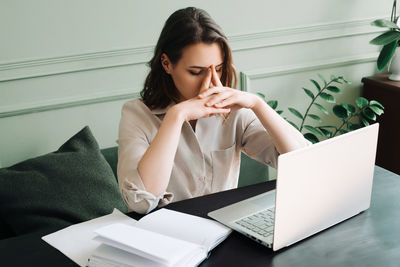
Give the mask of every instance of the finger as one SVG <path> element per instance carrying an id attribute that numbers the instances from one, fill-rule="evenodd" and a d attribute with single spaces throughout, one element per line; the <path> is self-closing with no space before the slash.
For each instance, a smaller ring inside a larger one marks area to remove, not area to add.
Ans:
<path id="1" fill-rule="evenodd" d="M 210 68 L 208 68 L 206 76 L 203 81 L 200 88 L 199 94 L 200 94 L 206 91 L 210 88 L 212 76 L 212 72 Z"/>
<path id="2" fill-rule="evenodd" d="M 223 87 L 212 87 L 210 88 L 206 91 L 205 91 L 200 94 L 199 95 L 200 98 L 204 98 L 209 96 L 213 94 L 217 94 L 222 92 L 226 89 Z"/>
<path id="3" fill-rule="evenodd" d="M 238 102 L 236 97 L 234 96 L 226 98 L 219 102 L 215 104 L 215 107 L 220 108 L 225 108 L 229 106 L 230 108 L 230 106 L 238 104 L 237 102 Z"/>
<path id="4" fill-rule="evenodd" d="M 220 87 L 218 86 L 222 87 L 223 86 L 221 82 L 217 73 L 214 65 L 211 66 L 212 72 L 212 81 L 214 85 Z"/>
<path id="5" fill-rule="evenodd" d="M 232 96 L 232 92 L 228 91 L 224 91 L 211 97 L 206 104 L 206 106 L 213 106 L 218 103 L 222 102 L 224 100 Z"/>
<path id="6" fill-rule="evenodd" d="M 206 110 L 209 112 L 207 112 L 211 117 L 211 113 L 213 115 L 221 114 L 225 114 L 230 112 L 232 110 L 229 108 L 218 108 L 210 107 Z"/>

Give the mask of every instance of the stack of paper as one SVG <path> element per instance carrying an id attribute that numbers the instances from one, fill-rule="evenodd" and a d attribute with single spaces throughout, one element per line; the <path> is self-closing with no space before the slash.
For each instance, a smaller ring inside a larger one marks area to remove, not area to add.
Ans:
<path id="1" fill-rule="evenodd" d="M 99 235 L 94 239 L 102 243 L 94 252 L 89 261 L 89 266 L 182 266 L 196 266 L 202 262 L 207 256 L 208 252 L 228 236 L 231 231 L 230 229 L 214 221 L 166 209 L 162 209 L 144 217 L 133 226 L 130 226 L 118 223 L 103 227 L 95 231 Z"/>
<path id="2" fill-rule="evenodd" d="M 195 266 L 199 264 L 206 258 L 208 253 L 231 233 L 230 229 L 214 221 L 191 215 L 166 209 L 161 209 L 143 217 L 138 222 L 115 209 L 112 214 L 71 226 L 41 238 L 59 250 L 75 262 L 81 266 L 191 266 Z"/>

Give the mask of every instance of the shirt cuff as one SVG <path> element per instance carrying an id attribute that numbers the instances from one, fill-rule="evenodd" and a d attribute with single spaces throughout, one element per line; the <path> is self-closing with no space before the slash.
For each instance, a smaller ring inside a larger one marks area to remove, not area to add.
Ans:
<path id="1" fill-rule="evenodd" d="M 128 211 L 134 211 L 141 214 L 146 214 L 157 207 L 165 206 L 170 203 L 173 199 L 173 193 L 169 192 L 165 192 L 159 196 L 156 196 L 146 190 L 139 174 L 137 170 L 133 170 L 132 176 L 124 179 L 120 185 L 121 193 L 124 200 L 128 207 Z"/>

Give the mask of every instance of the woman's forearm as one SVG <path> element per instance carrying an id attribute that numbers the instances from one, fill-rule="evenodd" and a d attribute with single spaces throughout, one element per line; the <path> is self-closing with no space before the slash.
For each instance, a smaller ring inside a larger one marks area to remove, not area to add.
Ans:
<path id="1" fill-rule="evenodd" d="M 306 142 L 302 134 L 285 120 L 277 113 L 266 103 L 261 98 L 257 97 L 256 103 L 252 109 L 255 114 L 273 139 L 274 144 L 277 150 L 281 155 L 287 152 L 292 151 L 305 146 Z"/>
<path id="2" fill-rule="evenodd" d="M 166 114 L 162 122 L 157 134 L 140 161 L 138 165 L 138 171 L 141 177 L 143 183 L 147 191 L 157 196 L 158 196 L 164 193 L 168 185 L 174 161 L 175 155 L 179 141 L 182 127 L 184 120 L 178 111 L 171 107 Z"/>

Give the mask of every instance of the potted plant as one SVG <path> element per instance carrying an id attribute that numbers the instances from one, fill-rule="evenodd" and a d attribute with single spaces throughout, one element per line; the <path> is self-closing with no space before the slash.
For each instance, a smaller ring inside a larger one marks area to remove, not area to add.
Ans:
<path id="1" fill-rule="evenodd" d="M 371 25 L 384 28 L 388 28 L 389 29 L 369 42 L 372 44 L 383 46 L 380 52 L 379 56 L 377 60 L 377 64 L 378 70 L 382 70 L 390 61 L 392 59 L 390 66 L 390 71 L 392 74 L 388 79 L 399 81 L 400 79 L 400 50 L 396 48 L 399 46 L 400 34 L 400 28 L 397 23 L 399 17 L 396 13 L 397 5 L 397 0 L 394 0 L 393 3 L 390 21 L 385 19 L 379 19 L 372 22 Z"/>
<path id="2" fill-rule="evenodd" d="M 332 94 L 339 94 L 343 91 L 338 86 L 345 84 L 350 84 L 351 82 L 347 80 L 342 76 L 331 75 L 330 79 L 326 80 L 321 74 L 317 74 L 321 80 L 321 83 L 314 79 L 310 79 L 314 89 L 301 88 L 310 99 L 310 102 L 304 114 L 291 106 L 287 109 L 301 121 L 297 124 L 284 118 L 304 135 L 304 137 L 313 143 L 316 143 L 323 139 L 329 138 L 369 125 L 369 121 L 375 121 L 377 117 L 384 113 L 384 106 L 377 101 L 373 100 L 370 101 L 362 97 L 358 97 L 355 101 L 355 105 L 343 102 L 333 106 L 332 112 L 340 121 L 340 126 L 330 125 L 322 125 L 323 119 L 315 113 L 321 111 L 326 115 L 330 115 L 328 109 L 322 105 L 324 102 L 331 103 L 336 103 L 336 97 Z M 266 102 L 279 114 L 283 114 L 283 110 L 277 110 L 278 100 L 271 100 Z M 266 96 L 261 93 L 257 93 L 265 100 Z M 311 126 L 317 122 L 321 125 L 316 126 Z M 323 100 L 321 103 L 319 100 Z"/>

